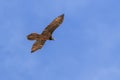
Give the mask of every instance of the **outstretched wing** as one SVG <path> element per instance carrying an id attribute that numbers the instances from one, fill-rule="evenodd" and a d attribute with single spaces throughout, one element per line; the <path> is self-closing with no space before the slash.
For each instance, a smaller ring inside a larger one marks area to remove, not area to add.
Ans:
<path id="1" fill-rule="evenodd" d="M 36 41 L 33 45 L 31 49 L 31 53 L 35 52 L 37 50 L 42 48 L 46 40 L 36 40 Z"/>
<path id="2" fill-rule="evenodd" d="M 62 23 L 64 18 L 64 14 L 63 14 L 61 15 L 56 18 L 46 27 L 42 33 L 43 35 L 46 31 L 51 33 L 49 34 L 52 34 L 55 29 Z"/>

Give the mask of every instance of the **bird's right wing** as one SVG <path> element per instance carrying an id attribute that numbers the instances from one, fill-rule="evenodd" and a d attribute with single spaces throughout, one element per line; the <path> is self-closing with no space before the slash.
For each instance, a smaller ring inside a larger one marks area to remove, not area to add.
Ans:
<path id="1" fill-rule="evenodd" d="M 33 45 L 31 49 L 31 53 L 35 52 L 37 50 L 42 48 L 46 41 L 47 40 L 36 40 L 36 41 Z"/>

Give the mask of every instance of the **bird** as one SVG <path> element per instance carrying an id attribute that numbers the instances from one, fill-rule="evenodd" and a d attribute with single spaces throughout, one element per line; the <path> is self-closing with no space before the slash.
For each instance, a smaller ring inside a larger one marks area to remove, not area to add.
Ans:
<path id="1" fill-rule="evenodd" d="M 38 50 L 39 49 L 41 49 L 47 40 L 54 40 L 54 38 L 52 36 L 53 33 L 56 29 L 57 28 L 60 26 L 60 23 L 61 25 L 64 19 L 64 14 L 62 14 L 60 15 L 56 18 L 43 30 L 41 34 L 36 33 L 32 33 L 28 35 L 27 34 L 27 39 L 30 40 L 35 40 L 34 44 L 32 45 L 31 52 L 32 53 Z"/>

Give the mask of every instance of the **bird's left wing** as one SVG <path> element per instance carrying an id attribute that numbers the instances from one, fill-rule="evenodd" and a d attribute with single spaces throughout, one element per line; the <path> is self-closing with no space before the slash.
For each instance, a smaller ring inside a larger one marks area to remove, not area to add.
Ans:
<path id="1" fill-rule="evenodd" d="M 36 41 L 33 45 L 31 49 L 31 53 L 35 52 L 36 50 L 41 49 L 46 41 L 47 40 L 36 40 Z"/>
<path id="2" fill-rule="evenodd" d="M 46 32 L 50 32 L 52 34 L 55 29 L 62 23 L 64 18 L 64 14 L 61 15 L 56 18 L 46 27 L 42 33 L 43 34 Z"/>

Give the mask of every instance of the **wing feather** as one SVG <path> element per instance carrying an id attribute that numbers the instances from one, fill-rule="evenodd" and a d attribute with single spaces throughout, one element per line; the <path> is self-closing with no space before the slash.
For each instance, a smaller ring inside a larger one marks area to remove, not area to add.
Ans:
<path id="1" fill-rule="evenodd" d="M 45 43 L 46 40 L 36 40 L 36 41 L 33 45 L 31 51 L 31 53 L 35 52 L 37 50 L 42 48 Z"/>
<path id="2" fill-rule="evenodd" d="M 42 33 L 43 34 L 45 33 L 43 32 L 47 32 L 46 31 L 51 33 L 52 34 L 55 29 L 62 23 L 64 18 L 64 14 L 61 15 L 56 18 L 46 27 Z"/>

